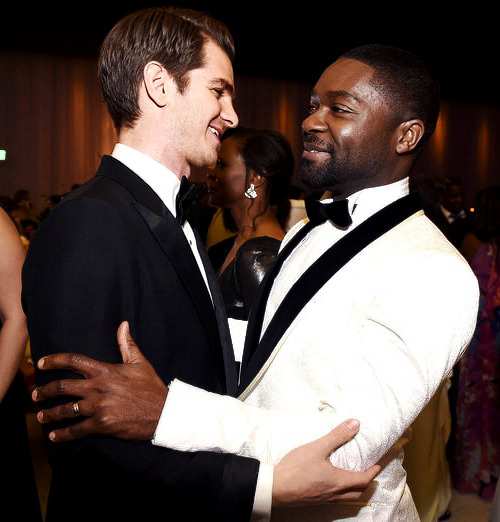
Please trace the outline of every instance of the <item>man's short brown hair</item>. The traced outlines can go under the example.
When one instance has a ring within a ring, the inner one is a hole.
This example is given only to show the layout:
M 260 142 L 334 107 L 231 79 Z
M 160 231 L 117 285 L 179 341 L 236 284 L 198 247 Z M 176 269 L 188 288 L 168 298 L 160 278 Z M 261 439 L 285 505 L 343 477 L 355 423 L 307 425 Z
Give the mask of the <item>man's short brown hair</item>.
M 186 88 L 189 71 L 202 67 L 204 62 L 204 47 L 207 40 L 211 39 L 225 51 L 231 61 L 234 61 L 234 42 L 226 26 L 209 15 L 191 9 L 163 7 L 140 10 L 125 17 L 117 23 L 107 35 L 102 45 L 98 65 L 98 75 L 106 104 L 115 126 L 118 131 L 124 126 L 132 126 L 140 114 L 138 103 L 138 94 L 144 68 L 150 61 L 156 61 L 163 65 L 174 79 L 181 93 Z

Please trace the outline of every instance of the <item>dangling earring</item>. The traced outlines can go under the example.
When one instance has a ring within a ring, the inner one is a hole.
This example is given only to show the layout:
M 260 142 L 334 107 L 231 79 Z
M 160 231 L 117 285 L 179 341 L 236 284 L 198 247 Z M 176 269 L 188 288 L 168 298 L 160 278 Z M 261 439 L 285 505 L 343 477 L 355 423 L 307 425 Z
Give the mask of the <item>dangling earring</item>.
M 248 199 L 253 199 L 257 198 L 257 191 L 256 193 L 254 184 L 250 184 L 250 185 L 247 189 L 244 194 Z

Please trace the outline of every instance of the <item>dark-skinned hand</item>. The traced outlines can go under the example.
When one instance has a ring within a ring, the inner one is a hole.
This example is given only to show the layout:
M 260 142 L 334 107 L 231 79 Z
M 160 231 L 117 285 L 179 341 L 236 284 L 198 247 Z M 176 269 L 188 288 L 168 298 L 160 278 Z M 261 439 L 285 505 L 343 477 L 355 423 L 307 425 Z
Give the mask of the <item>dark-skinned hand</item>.
M 81 421 L 68 427 L 52 431 L 48 436 L 54 443 L 77 439 L 92 434 L 102 434 L 130 440 L 148 440 L 153 437 L 168 391 L 167 387 L 159 377 L 151 365 L 142 354 L 130 335 L 128 323 L 123 321 L 117 332 L 117 336 L 124 364 L 108 364 L 76 353 L 61 353 L 47 356 L 39 360 L 38 368 L 42 370 L 70 370 L 82 375 L 86 379 L 65 379 L 54 381 L 35 389 L 32 396 L 35 402 L 67 396 L 80 397 L 76 413 L 73 402 L 39 411 L 37 415 L 38 421 L 44 424 L 80 417 Z

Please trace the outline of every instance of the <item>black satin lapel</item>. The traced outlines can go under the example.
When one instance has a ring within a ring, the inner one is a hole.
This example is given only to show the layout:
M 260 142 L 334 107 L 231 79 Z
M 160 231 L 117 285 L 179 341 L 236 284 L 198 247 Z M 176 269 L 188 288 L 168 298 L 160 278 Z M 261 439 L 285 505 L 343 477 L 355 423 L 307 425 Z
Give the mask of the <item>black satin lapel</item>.
M 162 213 L 165 208 L 164 204 L 159 197 L 148 184 L 143 181 L 140 177 L 118 160 L 110 156 L 106 155 L 102 158 L 100 167 L 97 175 L 107 177 L 118 183 L 132 195 L 133 199 L 153 212 L 161 217 Z
M 310 266 L 294 284 L 276 311 L 258 345 L 246 360 L 246 364 L 242 369 L 239 387 L 240 393 L 246 388 L 261 368 L 283 335 L 302 309 L 318 290 L 341 268 L 351 259 L 367 246 L 379 237 L 422 208 L 420 199 L 417 193 L 412 193 L 387 206 L 369 218 L 343 237 L 333 245 L 315 262 Z M 260 323 L 259 332 L 262 326 Z
M 250 312 L 242 361 L 242 371 L 248 363 L 256 348 L 259 343 L 264 315 L 268 297 L 273 283 L 276 276 L 279 272 L 284 261 L 300 242 L 309 232 L 315 226 L 310 222 L 301 228 L 279 253 L 273 265 L 264 278 L 260 285 L 255 299 L 255 303 Z
M 102 158 L 100 167 L 97 175 L 106 176 L 119 184 L 130 193 L 133 199 L 133 204 L 155 237 L 166 256 L 174 267 L 186 290 L 198 314 L 201 324 L 203 324 L 212 347 L 221 382 L 232 388 L 228 388 L 233 395 L 236 389 L 236 383 L 231 379 L 232 372 L 225 371 L 226 364 L 230 367 L 229 362 L 221 352 L 221 338 L 219 331 L 220 312 L 215 312 L 211 298 L 190 247 L 181 227 L 154 191 L 136 174 L 115 158 L 106 155 Z M 228 333 L 229 346 L 234 362 L 234 355 L 230 341 L 230 336 Z M 204 261 L 205 267 L 211 268 L 211 264 Z M 198 248 L 200 254 L 205 250 Z M 227 328 L 227 318 L 225 318 Z
M 134 205 L 142 216 L 156 238 L 159 244 L 176 269 L 182 280 L 189 290 L 196 294 L 204 295 L 205 301 L 209 302 L 210 298 L 204 281 L 198 269 L 194 256 L 181 227 L 172 215 L 166 208 L 162 216 L 157 215 L 136 201 L 134 201 Z
M 220 346 L 217 321 L 213 305 L 205 282 L 200 272 L 195 258 L 181 227 L 169 211 L 165 207 L 163 217 L 156 214 L 134 200 L 134 206 L 143 218 L 176 271 L 186 290 L 186 293 L 190 298 L 198 314 L 200 321 L 204 326 L 215 350 L 219 351 L 218 347 Z M 220 354 L 218 355 L 221 381 L 225 382 L 226 378 Z
M 237 370 L 232 342 L 227 317 L 227 313 L 223 298 L 217 278 L 203 244 L 195 230 L 198 249 L 206 272 L 208 283 L 210 288 L 217 321 L 222 349 L 222 354 L 224 362 L 226 381 L 227 394 L 235 397 L 237 390 Z

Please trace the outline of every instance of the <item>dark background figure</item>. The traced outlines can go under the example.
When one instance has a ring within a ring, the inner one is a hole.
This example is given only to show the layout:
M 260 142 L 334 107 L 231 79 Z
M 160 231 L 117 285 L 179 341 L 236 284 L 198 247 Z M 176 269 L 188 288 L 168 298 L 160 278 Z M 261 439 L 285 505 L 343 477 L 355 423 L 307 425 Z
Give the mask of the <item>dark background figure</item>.
M 10 196 L 6 195 L 0 195 L 0 207 L 2 208 L 10 215 L 12 211 L 13 207 L 13 200 Z
M 53 194 L 47 198 L 46 205 L 44 209 L 39 213 L 38 218 L 39 222 L 42 222 L 49 214 L 52 210 L 62 199 L 62 195 L 57 194 Z
M 471 229 L 472 225 L 472 217 L 470 212 L 466 207 L 464 199 L 464 190 L 462 180 L 458 177 L 449 177 L 437 182 L 440 193 L 440 200 L 439 211 L 435 214 L 434 219 L 435 223 L 454 246 L 459 248 L 464 237 Z
M 30 192 L 25 189 L 20 189 L 15 192 L 13 199 L 13 205 L 11 214 L 14 219 L 20 228 L 21 220 L 26 219 L 36 219 L 36 214 L 31 197 Z

